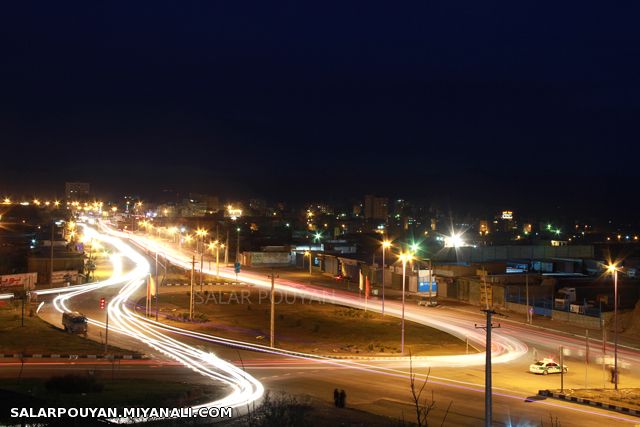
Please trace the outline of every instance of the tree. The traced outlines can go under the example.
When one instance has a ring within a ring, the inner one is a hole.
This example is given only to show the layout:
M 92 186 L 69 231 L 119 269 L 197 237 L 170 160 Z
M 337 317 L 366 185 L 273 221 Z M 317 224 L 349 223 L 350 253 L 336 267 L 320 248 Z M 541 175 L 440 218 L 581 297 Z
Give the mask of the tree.
M 410 365 L 410 388 L 416 415 L 416 420 L 418 427 L 429 427 L 429 416 L 436 406 L 433 390 L 431 390 L 431 395 L 430 399 L 426 397 L 422 397 L 429 379 L 431 369 L 429 369 L 424 380 L 419 384 L 414 373 L 411 353 L 409 357 Z M 448 405 L 441 423 L 440 426 L 443 426 L 445 422 L 453 401 L 450 401 Z

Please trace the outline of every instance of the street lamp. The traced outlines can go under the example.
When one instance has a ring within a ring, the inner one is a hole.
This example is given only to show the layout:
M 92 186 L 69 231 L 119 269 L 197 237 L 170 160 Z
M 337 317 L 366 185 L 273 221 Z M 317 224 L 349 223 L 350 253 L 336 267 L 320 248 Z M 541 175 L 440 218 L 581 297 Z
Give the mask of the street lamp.
M 200 245 L 196 247 L 199 249 L 200 255 L 200 289 L 202 293 L 203 282 L 203 278 L 204 244 L 204 238 L 208 233 L 209 232 L 205 229 L 199 228 L 196 231 L 196 235 L 201 238 L 200 239 Z
M 384 307 L 385 300 L 385 266 L 386 268 L 385 261 L 385 256 L 386 250 L 390 248 L 392 243 L 388 240 L 384 240 L 382 243 L 382 315 L 384 316 L 385 305 Z
M 312 255 L 310 251 L 308 250 L 304 252 L 303 257 L 303 270 L 304 268 L 304 257 L 308 256 L 309 258 L 309 279 L 311 282 L 312 270 Z
M 614 280 L 614 379 L 614 385 L 616 392 L 618 389 L 618 319 L 617 315 L 618 307 L 618 268 L 616 264 L 609 264 L 607 267 L 607 272 L 612 273 Z
M 240 262 L 239 257 L 240 259 L 240 227 L 236 227 L 237 235 L 236 254 L 236 263 Z
M 402 263 L 402 307 L 401 330 L 401 353 L 404 354 L 405 328 L 405 300 L 406 278 L 406 264 L 414 259 L 413 254 L 406 252 L 401 254 L 400 254 L 399 258 Z
M 213 242 L 209 243 L 209 249 L 211 250 L 215 249 L 216 259 L 216 277 L 219 278 L 219 252 L 220 248 L 224 248 L 226 246 L 217 240 Z

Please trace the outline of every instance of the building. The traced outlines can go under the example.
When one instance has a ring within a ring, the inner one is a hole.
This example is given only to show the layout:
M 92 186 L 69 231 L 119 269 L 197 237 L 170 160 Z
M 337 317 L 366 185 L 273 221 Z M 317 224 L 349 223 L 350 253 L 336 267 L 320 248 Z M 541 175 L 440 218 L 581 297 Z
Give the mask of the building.
M 90 194 L 90 184 L 83 182 L 65 182 L 65 196 L 67 200 L 85 200 L 89 198 Z
M 383 220 L 386 221 L 388 217 L 388 199 L 384 197 L 378 197 L 371 195 L 366 195 L 364 202 L 364 213 L 365 219 Z

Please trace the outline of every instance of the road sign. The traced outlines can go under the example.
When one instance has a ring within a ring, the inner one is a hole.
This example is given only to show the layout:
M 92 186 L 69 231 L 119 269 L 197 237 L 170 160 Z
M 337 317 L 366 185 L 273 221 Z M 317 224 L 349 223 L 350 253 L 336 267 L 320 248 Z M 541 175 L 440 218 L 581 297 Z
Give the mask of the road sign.
M 238 262 L 237 261 L 234 265 L 234 269 L 236 274 L 240 273 L 241 269 L 241 264 Z

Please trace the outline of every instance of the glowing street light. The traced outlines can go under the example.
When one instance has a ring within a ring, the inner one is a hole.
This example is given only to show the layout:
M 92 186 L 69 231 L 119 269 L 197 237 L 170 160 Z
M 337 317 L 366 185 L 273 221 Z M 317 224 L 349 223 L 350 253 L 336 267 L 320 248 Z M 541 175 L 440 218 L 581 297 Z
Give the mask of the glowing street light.
M 405 301 L 406 279 L 406 264 L 414 259 L 413 253 L 406 252 L 400 254 L 399 258 L 402 263 L 402 307 L 401 330 L 401 353 L 404 354 L 405 328 Z
M 445 248 L 452 248 L 450 247 L 457 248 L 465 246 L 466 246 L 466 244 L 462 237 L 462 233 L 453 233 L 452 235 L 444 237 L 444 244 Z
M 617 314 L 618 308 L 618 273 L 619 269 L 615 263 L 610 263 L 612 264 L 607 265 L 607 272 L 613 274 L 614 282 L 614 378 L 614 382 L 615 390 L 618 391 L 618 318 Z

